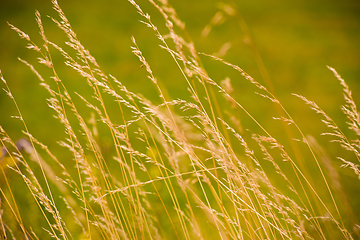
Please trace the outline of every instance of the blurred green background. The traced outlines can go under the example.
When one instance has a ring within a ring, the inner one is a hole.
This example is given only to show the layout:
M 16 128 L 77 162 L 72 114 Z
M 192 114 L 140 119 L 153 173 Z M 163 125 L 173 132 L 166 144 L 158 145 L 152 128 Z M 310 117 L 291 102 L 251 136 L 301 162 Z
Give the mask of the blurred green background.
M 340 85 L 326 67 L 328 65 L 334 67 L 350 85 L 356 101 L 360 100 L 358 93 L 360 89 L 360 2 L 347 0 L 341 1 L 303 1 L 295 3 L 281 0 L 267 1 L 260 0 L 248 1 L 230 1 L 236 5 L 251 34 L 249 37 L 239 25 L 236 18 L 225 16 L 219 24 L 213 27 L 207 37 L 201 35 L 204 28 L 219 10 L 220 1 L 170 1 L 183 21 L 198 51 L 211 54 L 218 52 L 225 43 L 231 43 L 231 47 L 222 58 L 241 67 L 258 81 L 264 83 L 252 50 L 248 41 L 252 39 L 266 68 L 277 95 L 290 112 L 300 118 L 300 122 L 307 123 L 306 107 L 290 94 L 294 92 L 301 94 L 316 102 L 335 119 L 340 115 L 339 104 L 342 100 Z M 80 1 L 60 0 L 59 3 L 65 12 L 83 45 L 94 55 L 105 72 L 114 75 L 132 90 L 146 94 L 151 94 L 144 72 L 139 70 L 139 61 L 130 51 L 131 42 L 130 37 L 134 36 L 160 81 L 164 83 L 172 97 L 182 97 L 186 92 L 186 88 L 179 87 L 183 81 L 169 55 L 158 47 L 159 43 L 152 31 L 139 22 L 141 18 L 131 4 L 126 1 Z M 39 122 L 45 119 L 50 122 L 44 99 L 46 92 L 39 86 L 36 77 L 17 58 L 19 57 L 36 65 L 36 52 L 25 49 L 26 41 L 18 37 L 6 23 L 9 22 L 28 33 L 35 43 L 42 45 L 35 19 L 35 8 L 42 14 L 46 33 L 51 41 L 60 44 L 65 41 L 64 34 L 45 16 L 49 15 L 57 18 L 50 1 L 42 0 L 1 0 L 0 5 L 0 69 L 8 82 L 29 126 L 39 134 L 39 138 L 48 139 L 47 133 Z M 214 80 L 219 81 L 227 76 L 231 77 L 238 96 L 244 96 L 245 106 L 256 109 L 256 99 L 252 98 L 254 89 L 248 89 L 243 79 L 229 69 L 205 58 L 204 62 Z M 0 94 L 1 125 L 13 135 L 21 125 L 9 116 L 14 114 L 14 108 L 5 94 Z M 153 22 L 164 31 L 162 19 L 154 7 L 143 0 L 138 2 L 152 17 Z M 62 58 L 55 55 L 54 61 L 60 64 L 60 75 L 80 84 L 71 69 L 61 68 Z
M 263 75 L 259 68 L 259 64 L 263 64 L 279 99 L 306 134 L 311 134 L 317 137 L 326 130 L 320 119 L 309 107 L 290 93 L 298 93 L 314 101 L 332 117 L 346 133 L 350 133 L 345 123 L 346 119 L 341 113 L 340 105 L 344 103 L 340 84 L 326 66 L 334 67 L 350 86 L 356 103 L 360 103 L 360 1 L 350 0 L 337 1 L 311 0 L 296 2 L 281 0 L 226 1 L 202 0 L 169 0 L 186 26 L 188 32 L 198 51 L 210 54 L 217 54 L 226 46 L 231 47 L 221 56 L 226 60 L 239 66 L 261 83 L 267 85 Z M 159 47 L 160 42 L 151 30 L 139 22 L 141 18 L 134 7 L 126 0 L 105 0 L 101 1 L 77 0 L 58 0 L 60 5 L 64 11 L 82 44 L 92 53 L 105 73 L 113 75 L 132 91 L 142 94 L 156 102 L 156 90 L 147 78 L 145 70 L 131 51 L 131 36 L 135 37 L 139 47 L 150 64 L 155 75 L 171 97 L 189 99 L 186 84 L 170 55 Z M 44 76 L 49 76 L 49 70 L 37 63 L 37 53 L 25 48 L 27 42 L 19 37 L 6 23 L 9 22 L 27 33 L 36 44 L 43 45 L 35 19 L 35 9 L 40 11 L 48 39 L 64 47 L 65 36 L 46 15 L 59 19 L 52 7 L 51 0 L 0 0 L 0 68 L 11 89 L 31 133 L 55 152 L 63 151 L 56 143 L 65 137 L 64 130 L 59 121 L 53 118 L 53 111 L 47 107 L 45 99 L 50 96 L 39 84 L 37 77 L 22 63 L 17 58 L 19 57 L 34 65 Z M 272 104 L 255 94 L 256 89 L 232 69 L 210 59 L 202 56 L 203 64 L 216 83 L 230 76 L 234 87 L 234 97 L 262 124 L 272 133 L 277 133 L 281 140 L 281 130 L 273 125 L 272 117 L 278 115 Z M 10 117 L 17 114 L 14 105 L 4 91 L 0 96 L 0 124 L 14 140 L 24 137 L 21 132 L 24 128 L 20 121 Z M 81 77 L 71 69 L 64 66 L 62 57 L 53 49 L 53 61 L 60 77 L 66 83 L 70 92 L 76 91 L 86 96 L 90 96 L 91 92 Z M 203 30 L 225 4 L 236 4 L 239 14 L 237 18 L 225 15 L 219 23 L 212 26 L 211 30 L 205 37 Z M 138 0 L 138 4 L 151 15 L 153 21 L 159 28 L 162 34 L 167 34 L 162 18 L 155 8 L 145 0 Z M 334 158 L 339 155 L 341 150 L 328 143 L 329 138 L 321 137 L 323 145 Z M 255 125 L 246 118 L 242 120 L 245 128 L 251 128 Z M 85 118 L 91 118 L 90 113 L 81 108 Z M 348 192 L 356 181 L 347 181 Z M 239 23 L 246 25 L 250 32 L 245 32 Z M 355 179 L 354 175 L 349 174 L 349 180 Z M 105 136 L 102 141 L 106 142 Z
M 282 103 L 306 134 L 318 135 L 326 130 L 319 118 L 301 101 L 290 94 L 295 93 L 303 95 L 316 102 L 346 131 L 345 117 L 341 113 L 340 104 L 344 104 L 341 86 L 325 65 L 333 66 L 349 84 L 356 102 L 360 102 L 360 14 L 360 2 L 347 0 L 341 1 L 305 1 L 294 3 L 280 0 L 268 1 L 259 0 L 249 1 L 184 1 L 171 1 L 179 16 L 186 25 L 189 34 L 199 52 L 214 54 L 218 53 L 224 45 L 231 47 L 221 56 L 226 60 L 241 67 L 259 82 L 267 85 L 259 68 L 259 61 L 263 63 L 276 94 Z M 131 52 L 131 36 L 135 37 L 139 46 L 152 68 L 156 76 L 172 98 L 188 98 L 185 81 L 168 53 L 159 47 L 160 42 L 155 36 L 152 30 L 140 23 L 141 18 L 129 1 L 84 1 L 59 0 L 59 2 L 83 45 L 93 54 L 105 73 L 112 74 L 132 91 L 143 94 L 150 99 L 155 99 L 156 92 L 147 78 L 145 70 L 141 68 L 138 60 Z M 40 86 L 37 77 L 23 64 L 16 58 L 20 57 L 33 65 L 43 74 L 50 77 L 49 72 L 37 63 L 38 54 L 25 48 L 27 42 L 19 37 L 6 23 L 9 22 L 27 33 L 36 44 L 43 45 L 35 19 L 35 8 L 41 12 L 47 39 L 64 47 L 65 36 L 46 15 L 59 19 L 52 7 L 51 1 L 39 0 L 28 1 L 22 0 L 1 0 L 0 5 L 0 68 L 14 95 L 31 133 L 48 146 L 56 148 L 57 142 L 65 135 L 59 122 L 52 117 L 53 113 L 44 100 L 49 97 L 47 92 Z M 213 79 L 218 82 L 227 77 L 231 78 L 235 89 L 234 96 L 260 123 L 276 132 L 277 128 L 272 127 L 271 117 L 278 115 L 269 103 L 254 93 L 255 88 L 231 69 L 206 57 L 201 57 L 206 68 Z M 21 138 L 22 123 L 10 116 L 17 115 L 14 105 L 4 92 L 0 96 L 0 123 L 13 139 Z M 53 49 L 53 59 L 59 75 L 68 85 L 70 92 L 76 91 L 87 96 L 91 95 L 83 79 L 71 69 L 64 66 L 62 57 Z M 203 31 L 223 5 L 235 4 L 239 13 L 236 18 L 224 14 L 218 24 L 213 24 L 211 31 L 205 37 Z M 153 21 L 164 35 L 167 34 L 162 18 L 155 8 L 146 1 L 142 0 L 137 3 L 151 15 Z M 253 126 L 244 119 L 245 129 Z M 250 31 L 244 31 L 243 22 Z
M 360 103 L 360 2 L 347 0 L 341 1 L 303 1 L 294 3 L 282 0 L 266 1 L 262 0 L 246 1 L 199 1 L 184 0 L 180 1 L 169 1 L 175 8 L 180 18 L 185 24 L 190 37 L 194 41 L 197 51 L 217 55 L 226 45 L 231 47 L 221 55 L 224 59 L 239 66 L 261 83 L 269 87 L 264 78 L 264 71 L 259 70 L 259 64 L 264 66 L 277 96 L 287 110 L 306 134 L 311 134 L 316 137 L 327 129 L 321 122 L 319 117 L 300 100 L 290 93 L 298 93 L 314 101 L 338 122 L 339 126 L 348 134 L 346 119 L 341 113 L 340 105 L 344 103 L 340 84 L 325 65 L 333 66 L 346 81 L 352 90 L 355 101 Z M 138 45 L 151 66 L 154 73 L 171 98 L 189 99 L 186 84 L 176 65 L 169 54 L 159 47 L 160 42 L 151 30 L 140 23 L 141 17 L 130 3 L 124 0 L 118 1 L 59 0 L 60 5 L 64 11 L 82 44 L 92 53 L 105 73 L 113 75 L 132 91 L 142 94 L 156 102 L 157 92 L 147 78 L 145 70 L 131 51 L 131 36 L 135 37 Z M 50 96 L 39 84 L 37 77 L 22 63 L 17 58 L 19 57 L 34 65 L 47 80 L 51 75 L 46 68 L 37 63 L 38 53 L 25 48 L 27 42 L 19 37 L 7 24 L 7 21 L 27 33 L 35 43 L 41 47 L 42 42 L 35 18 L 35 9 L 41 13 L 46 35 L 52 41 L 68 50 L 64 43 L 67 39 L 64 34 L 47 16 L 59 19 L 49 0 L 0 0 L 0 68 L 11 89 L 31 133 L 55 152 L 63 151 L 56 143 L 65 137 L 63 128 L 57 119 L 52 118 L 53 111 L 47 107 L 45 99 Z M 234 70 L 206 57 L 201 56 L 204 66 L 214 80 L 219 82 L 227 77 L 231 78 L 234 89 L 234 97 L 262 124 L 276 137 L 281 139 L 284 135 L 282 130 L 271 118 L 278 115 L 273 105 L 254 93 L 257 89 L 249 83 Z M 14 105 L 4 92 L 0 96 L 0 124 L 14 140 L 24 137 L 21 132 L 24 128 L 21 122 L 10 117 L 17 114 Z M 52 49 L 53 60 L 59 75 L 67 85 L 69 92 L 77 91 L 85 96 L 91 96 L 91 90 L 77 73 L 64 65 L 62 56 Z M 145 0 L 140 0 L 136 2 L 148 13 L 163 35 L 167 34 L 162 17 L 155 8 Z M 218 12 L 222 12 L 222 18 L 217 24 L 213 24 L 210 32 L 205 37 L 204 30 Z M 225 4 L 236 6 L 238 13 L 235 17 L 227 15 L 221 10 Z M 333 148 L 328 142 L 329 138 L 322 137 L 323 144 L 333 156 L 338 156 L 339 148 Z M 256 132 L 256 125 L 246 117 L 242 121 L 244 127 Z M 84 118 L 91 118 L 90 112 L 84 107 Z M 114 110 L 115 118 L 118 111 Z M 248 32 L 244 27 L 245 22 Z

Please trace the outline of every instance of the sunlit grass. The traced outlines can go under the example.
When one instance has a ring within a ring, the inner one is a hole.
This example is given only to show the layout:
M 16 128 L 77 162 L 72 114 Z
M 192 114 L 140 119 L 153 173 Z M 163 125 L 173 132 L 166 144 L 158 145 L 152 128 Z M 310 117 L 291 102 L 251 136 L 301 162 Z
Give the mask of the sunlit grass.
M 151 99 L 128 89 L 122 80 L 105 72 L 88 50 L 81 43 L 57 1 L 52 0 L 59 19 L 51 18 L 53 22 L 67 37 L 66 44 L 49 41 L 44 29 L 40 12 L 35 13 L 43 44 L 37 45 L 25 32 L 10 24 L 11 28 L 27 41 L 27 48 L 33 51 L 41 67 L 35 67 L 26 60 L 19 60 L 36 75 L 48 95 L 47 102 L 66 137 L 53 135 L 54 139 L 63 150 L 63 154 L 54 154 L 47 143 L 38 141 L 36 132 L 30 130 L 5 78 L 1 75 L 5 93 L 10 98 L 17 113 L 14 118 L 22 123 L 23 139 L 12 139 L 1 126 L 1 233 L 4 238 L 44 239 L 52 237 L 58 239 L 247 239 L 355 239 L 359 237 L 358 217 L 354 213 L 359 202 L 351 200 L 357 196 L 356 191 L 347 191 L 344 186 L 342 167 L 354 182 L 359 180 L 360 119 L 357 108 L 348 85 L 333 68 L 329 67 L 344 92 L 344 101 L 341 108 L 349 126 L 345 132 L 315 103 L 303 96 L 294 94 L 301 104 L 307 104 L 319 115 L 314 121 L 323 121 L 328 130 L 322 134 L 344 151 L 333 157 L 321 145 L 318 136 L 306 134 L 302 131 L 298 120 L 294 119 L 278 98 L 255 45 L 252 49 L 259 69 L 265 81 L 264 86 L 239 67 L 220 58 L 221 50 L 215 56 L 199 52 L 175 10 L 165 1 L 158 3 L 149 1 L 162 17 L 165 28 L 160 29 L 135 1 L 129 0 L 139 14 L 144 25 L 153 31 L 162 51 L 166 51 L 178 69 L 172 74 L 182 81 L 178 90 L 188 93 L 181 98 L 173 99 L 161 81 L 173 81 L 173 79 L 158 79 L 135 37 L 131 37 L 133 54 L 139 59 L 139 71 L 143 71 L 147 86 L 157 92 Z M 238 78 L 252 85 L 257 101 L 250 104 L 267 115 L 270 108 L 275 118 L 263 119 L 254 116 L 246 101 L 241 101 L 229 78 L 218 81 L 209 76 L 204 60 L 225 66 L 225 71 L 235 71 Z M 63 79 L 53 59 L 61 53 L 68 70 L 81 81 L 86 94 L 69 90 L 71 85 L 67 79 Z M 235 17 L 237 10 L 229 5 L 223 5 L 224 12 Z M 239 15 L 239 23 L 245 32 L 247 27 Z M 51 126 L 43 125 L 50 134 L 56 133 Z M 168 62 L 156 62 L 166 68 Z M 216 25 L 215 17 L 211 24 Z

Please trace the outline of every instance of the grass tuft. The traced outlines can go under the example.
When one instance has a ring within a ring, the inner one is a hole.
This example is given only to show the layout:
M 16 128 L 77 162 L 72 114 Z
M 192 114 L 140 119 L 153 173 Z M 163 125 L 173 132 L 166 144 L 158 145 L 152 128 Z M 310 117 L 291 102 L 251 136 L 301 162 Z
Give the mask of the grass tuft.
M 160 51 L 166 51 L 178 69 L 173 73 L 188 92 L 181 98 L 173 98 L 152 68 L 135 37 L 131 37 L 133 52 L 156 95 L 149 98 L 128 89 L 123 80 L 104 72 L 97 60 L 80 42 L 70 22 L 56 0 L 51 1 L 59 19 L 49 17 L 67 38 L 65 43 L 51 42 L 46 34 L 40 13 L 35 13 L 42 42 L 39 46 L 23 31 L 9 23 L 10 27 L 27 42 L 27 47 L 37 55 L 37 65 L 18 59 L 37 76 L 48 96 L 46 100 L 65 137 L 53 135 L 54 139 L 62 149 L 59 154 L 37 138 L 37 133 L 31 132 L 12 92 L 0 71 L 0 75 L 5 94 L 10 98 L 17 113 L 14 119 L 22 123 L 22 139 L 14 139 L 0 126 L 1 141 L 0 236 L 7 239 L 187 239 L 360 239 L 359 218 L 355 213 L 359 211 L 359 204 L 356 200 L 360 176 L 360 117 L 349 87 L 336 71 L 330 67 L 343 90 L 344 104 L 341 109 L 347 121 L 348 129 L 341 129 L 333 119 L 314 102 L 301 95 L 294 94 L 318 114 L 328 130 L 323 133 L 340 151 L 335 153 L 322 146 L 324 141 L 301 130 L 301 120 L 294 119 L 275 93 L 269 78 L 264 86 L 239 67 L 219 57 L 231 47 L 225 44 L 216 56 L 199 52 L 175 10 L 167 1 L 148 1 L 162 17 L 165 28 L 158 28 L 147 13 L 133 0 L 129 0 L 142 19 L 142 23 L 153 31 L 159 42 Z M 210 60 L 235 70 L 240 77 L 255 87 L 254 95 L 276 109 L 274 118 L 265 120 L 282 123 L 277 127 L 270 128 L 241 101 L 231 79 L 219 80 L 213 79 L 203 61 Z M 69 72 L 80 82 L 85 93 L 75 91 L 54 62 L 60 53 Z M 201 34 L 206 37 L 214 26 L 221 23 L 223 15 L 217 13 Z M 237 10 L 229 5 L 220 5 L 229 16 L 237 16 Z M 263 75 L 268 75 L 254 45 L 257 62 Z M 344 179 L 354 181 L 356 191 L 350 191 Z M 240 26 L 249 32 L 243 19 L 239 18 Z M 52 132 L 51 126 L 43 125 L 46 131 Z M 164 67 L 169 63 L 160 62 Z

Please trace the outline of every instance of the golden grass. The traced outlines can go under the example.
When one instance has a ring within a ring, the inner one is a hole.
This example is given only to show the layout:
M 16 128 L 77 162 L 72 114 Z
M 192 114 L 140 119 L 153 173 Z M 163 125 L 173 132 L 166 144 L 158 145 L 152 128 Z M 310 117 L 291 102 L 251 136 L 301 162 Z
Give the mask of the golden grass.
M 166 91 L 158 81 L 145 57 L 132 36 L 132 50 L 158 94 L 156 101 L 150 100 L 127 89 L 120 80 L 103 72 L 96 60 L 80 42 L 57 1 L 53 0 L 53 5 L 61 20 L 51 19 L 69 37 L 66 46 L 77 53 L 72 55 L 55 43 L 47 39 L 42 23 L 40 13 L 36 11 L 36 17 L 43 43 L 42 47 L 38 47 L 27 34 L 10 24 L 11 28 L 28 42 L 27 48 L 34 50 L 38 55 L 39 63 L 51 70 L 51 76 L 43 76 L 27 61 L 21 60 L 37 76 L 49 95 L 48 104 L 63 127 L 67 137 L 58 143 L 71 154 L 71 159 L 55 156 L 47 146 L 36 139 L 36 134 L 30 132 L 4 77 L 0 74 L 6 94 L 11 98 L 18 113 L 17 117 L 24 125 L 24 139 L 17 141 L 10 138 L 4 128 L 0 128 L 3 149 L 1 169 L 2 173 L 1 197 L 0 232 L 3 238 L 43 239 L 52 237 L 58 239 L 354 239 L 359 237 L 358 219 L 351 210 L 356 207 L 348 199 L 357 195 L 347 196 L 342 186 L 339 167 L 333 165 L 334 158 L 346 168 L 350 168 L 356 177 L 360 178 L 359 161 L 360 142 L 358 138 L 350 139 L 318 105 L 302 96 L 296 95 L 320 115 L 329 130 L 332 141 L 349 151 L 352 155 L 330 157 L 313 136 L 306 136 L 271 90 L 259 83 L 239 67 L 217 57 L 198 52 L 173 8 L 164 0 L 157 2 L 148 0 L 163 16 L 168 33 L 162 34 L 134 0 L 129 0 L 143 19 L 143 23 L 152 30 L 159 40 L 162 48 L 170 54 L 187 86 L 189 95 L 183 99 L 170 99 Z M 280 143 L 235 97 L 230 78 L 219 83 L 209 76 L 200 59 L 200 55 L 211 58 L 236 70 L 242 76 L 256 86 L 260 96 L 270 100 L 278 110 L 278 120 L 285 122 L 283 131 L 291 145 Z M 83 78 L 92 91 L 92 99 L 67 90 L 67 82 L 60 78 L 53 62 L 53 50 L 61 53 L 67 65 Z M 345 82 L 333 68 L 329 68 L 336 76 L 344 90 L 345 105 L 341 108 L 348 119 L 349 128 L 358 137 L 360 133 L 359 114 L 349 88 Z M 33 215 L 38 220 L 33 222 L 23 219 L 30 214 L 17 198 L 19 189 L 8 179 L 9 171 L 17 173 L 25 184 L 20 191 L 29 193 L 37 208 Z M 260 131 L 244 130 L 241 119 L 235 114 L 239 110 L 255 123 Z M 101 145 L 101 133 L 111 137 L 112 158 L 104 154 Z M 93 117 L 89 122 L 82 113 L 84 104 Z M 108 105 L 117 103 L 117 113 L 110 112 Z M 236 16 L 236 10 L 226 5 L 227 12 Z M 309 160 L 316 167 L 310 171 L 306 166 Z M 228 109 L 221 108 L 221 102 L 228 102 Z M 97 129 L 97 122 L 107 129 Z M 293 139 L 293 135 L 300 136 L 299 142 Z M 112 103 L 107 102 L 110 96 Z

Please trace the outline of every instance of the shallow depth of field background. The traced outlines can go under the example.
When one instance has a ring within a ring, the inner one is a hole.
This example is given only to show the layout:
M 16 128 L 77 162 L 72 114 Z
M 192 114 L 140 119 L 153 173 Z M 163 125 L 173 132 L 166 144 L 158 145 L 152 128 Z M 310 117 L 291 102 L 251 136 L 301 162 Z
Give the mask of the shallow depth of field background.
M 298 93 L 314 101 L 334 119 L 345 132 L 349 132 L 340 108 L 343 102 L 341 85 L 325 65 L 333 66 L 349 85 L 356 103 L 360 104 L 360 41 L 360 2 L 348 0 L 339 1 L 309 0 L 295 3 L 284 0 L 255 0 L 251 1 L 235 0 L 238 9 L 252 36 L 245 34 L 238 24 L 238 19 L 225 15 L 220 25 L 215 25 L 206 37 L 201 35 L 204 28 L 219 10 L 220 1 L 210 0 L 169 0 L 185 24 L 198 52 L 216 54 L 226 42 L 232 46 L 222 58 L 242 68 L 259 82 L 265 84 L 249 44 L 253 40 L 265 66 L 279 99 L 305 133 L 315 136 L 333 158 L 334 164 L 340 166 L 335 160 L 338 151 L 344 151 L 328 142 L 329 138 L 318 135 L 327 130 L 316 114 L 300 100 L 290 93 Z M 171 98 L 188 98 L 185 82 L 170 55 L 159 47 L 159 42 L 152 31 L 139 22 L 140 18 L 133 6 L 125 0 L 84 1 L 58 0 L 81 42 L 95 57 L 105 73 L 112 74 L 132 91 L 152 99 L 156 93 L 137 58 L 131 53 L 131 36 L 134 36 L 160 83 Z M 7 21 L 29 34 L 35 44 L 42 45 L 34 14 L 36 9 L 41 12 L 46 34 L 49 40 L 61 45 L 66 39 L 64 35 L 46 15 L 58 18 L 49 0 L 0 0 L 0 68 L 9 85 L 32 134 L 56 153 L 62 155 L 62 150 L 56 143 L 64 137 L 63 129 L 60 123 L 52 117 L 53 113 L 47 106 L 45 99 L 49 97 L 46 91 L 39 85 L 39 81 L 29 69 L 16 59 L 19 57 L 39 67 L 36 53 L 25 48 L 26 41 L 9 28 Z M 206 57 L 202 57 L 203 63 L 211 77 L 218 82 L 229 76 L 232 80 L 235 98 L 262 124 L 280 141 L 287 141 L 282 136 L 281 124 L 275 124 L 271 117 L 278 116 L 273 105 L 255 94 L 256 89 L 233 70 Z M 15 107 L 5 93 L 0 93 L 0 123 L 13 139 L 21 138 L 22 123 L 10 116 L 16 114 Z M 85 81 L 72 70 L 64 66 L 62 57 L 53 50 L 59 75 L 68 85 L 68 90 L 87 95 L 87 88 L 83 88 Z M 138 0 L 138 4 L 151 15 L 153 21 L 159 28 L 162 34 L 166 33 L 163 21 L 155 8 L 144 0 Z M 343 186 L 350 193 L 353 184 L 357 184 L 356 177 L 347 170 L 341 170 Z M 252 122 L 245 118 L 241 120 L 244 127 L 256 131 Z M 101 136 L 104 146 L 110 142 L 109 136 Z M 46 75 L 46 70 L 42 65 L 38 70 Z M 360 215 L 360 209 L 354 209 L 356 215 Z M 350 201 L 360 201 L 355 198 Z
M 302 3 L 288 3 L 288 1 L 235 1 L 242 16 L 246 23 L 271 79 L 277 94 L 291 113 L 300 117 L 300 122 L 307 123 L 307 111 L 299 101 L 289 94 L 294 92 L 305 95 L 311 100 L 315 100 L 323 109 L 336 119 L 340 113 L 338 105 L 342 98 L 339 84 L 325 65 L 333 66 L 348 83 L 354 93 L 355 101 L 360 99 L 357 93 L 360 88 L 360 3 L 356 1 L 302 1 Z M 145 73 L 139 67 L 139 62 L 130 49 L 131 42 L 130 37 L 134 36 L 158 78 L 168 89 L 169 94 L 175 98 L 188 93 L 179 91 L 182 83 L 180 75 L 169 55 L 158 47 L 159 42 L 151 31 L 139 22 L 140 18 L 135 9 L 126 1 L 80 1 L 58 0 L 67 15 L 81 42 L 94 55 L 105 72 L 114 75 L 135 92 L 151 95 L 152 91 L 146 83 Z M 41 89 L 36 78 L 17 58 L 19 57 L 36 64 L 37 55 L 32 51 L 25 49 L 26 42 L 7 26 L 8 21 L 30 35 L 37 44 L 42 45 L 34 15 L 36 8 L 42 14 L 46 33 L 51 41 L 60 43 L 66 40 L 63 33 L 45 16 L 50 15 L 56 18 L 56 13 L 52 10 L 50 1 L 1 0 L 0 5 L 0 67 L 12 90 L 30 127 L 38 133 L 40 139 L 47 137 L 42 124 L 36 124 L 44 118 L 48 121 L 48 112 L 43 101 L 45 91 Z M 185 23 L 198 51 L 212 54 L 218 52 L 225 43 L 231 43 L 231 48 L 222 58 L 241 67 L 262 84 L 264 82 L 254 59 L 254 55 L 247 43 L 249 37 L 245 35 L 235 18 L 225 16 L 221 25 L 214 27 L 207 37 L 202 37 L 201 32 L 219 9 L 220 1 L 170 1 L 177 11 L 180 17 Z M 253 98 L 253 89 L 247 88 L 246 82 L 228 68 L 205 58 L 204 63 L 212 77 L 219 81 L 228 76 L 232 79 L 238 97 L 256 113 L 257 100 Z M 0 97 L 1 124 L 9 130 L 18 128 L 16 121 L 9 117 L 14 109 L 3 93 Z M 162 20 L 154 7 L 143 0 L 138 2 L 150 15 L 160 29 L 164 29 Z M 72 71 L 66 68 L 60 74 L 74 84 L 78 84 Z M 62 57 L 55 60 L 62 68 Z M 311 121 L 316 131 L 318 123 Z M 260 117 L 265 113 L 261 111 Z

